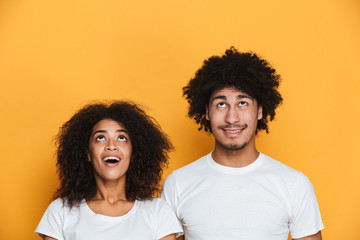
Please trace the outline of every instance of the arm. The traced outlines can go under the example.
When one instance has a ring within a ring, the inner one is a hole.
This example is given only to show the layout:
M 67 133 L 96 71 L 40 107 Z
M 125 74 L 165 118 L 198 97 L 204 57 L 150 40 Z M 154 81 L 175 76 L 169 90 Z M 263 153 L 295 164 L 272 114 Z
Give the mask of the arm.
M 321 230 L 320 232 L 319 230 L 319 232 L 313 235 L 311 235 L 306 237 L 295 239 L 298 240 L 322 240 Z
M 57 240 L 57 239 L 44 235 L 42 235 L 43 240 Z
M 290 188 L 292 200 L 292 210 L 290 227 L 290 231 L 292 239 L 311 240 L 320 240 L 322 239 L 320 231 L 325 227 L 322 222 L 319 208 L 314 189 L 310 181 L 304 174 L 299 174 L 297 179 L 291 190 Z
M 155 213 L 156 211 L 156 216 L 155 220 L 156 224 L 155 234 L 157 239 L 162 240 L 176 240 L 176 235 L 179 235 L 183 233 L 183 230 L 181 225 L 171 207 L 168 203 L 161 199 L 157 199 L 152 201 L 156 202 L 156 206 Z
M 161 197 L 164 200 L 170 205 L 174 213 L 176 213 L 178 200 L 177 194 L 174 177 L 173 174 L 170 174 L 165 180 L 162 188 Z M 175 238 L 178 240 L 183 240 L 185 239 L 184 235 L 182 235 Z
M 35 231 L 35 233 L 39 235 L 43 240 L 54 240 L 63 239 L 62 229 L 64 212 L 63 202 L 61 199 L 57 199 L 52 202 L 47 209 L 41 219 Z
M 171 235 L 167 235 L 166 237 L 159 239 L 162 240 L 176 240 L 176 235 L 174 234 L 169 234 Z

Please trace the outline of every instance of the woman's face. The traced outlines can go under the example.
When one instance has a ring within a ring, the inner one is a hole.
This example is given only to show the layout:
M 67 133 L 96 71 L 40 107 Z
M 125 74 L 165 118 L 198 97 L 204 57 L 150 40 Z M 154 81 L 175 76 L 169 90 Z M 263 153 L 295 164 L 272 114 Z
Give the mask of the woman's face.
M 89 148 L 88 159 L 92 164 L 94 168 L 95 178 L 96 180 L 109 181 L 124 179 L 125 180 L 130 161 L 132 150 L 132 145 L 127 131 L 122 124 L 111 119 L 103 119 L 96 123 L 93 127 L 89 142 Z

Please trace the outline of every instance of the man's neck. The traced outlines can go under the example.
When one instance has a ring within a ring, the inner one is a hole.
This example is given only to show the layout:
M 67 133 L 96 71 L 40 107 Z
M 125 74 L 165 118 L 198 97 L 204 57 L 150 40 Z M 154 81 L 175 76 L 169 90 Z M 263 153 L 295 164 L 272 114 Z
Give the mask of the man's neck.
M 259 154 L 259 153 L 255 147 L 255 145 L 248 145 L 242 149 L 240 150 L 228 150 L 215 144 L 215 148 L 212 154 L 212 159 L 213 157 L 214 161 L 222 165 L 230 167 L 237 167 L 235 168 L 243 167 L 247 166 L 252 163 L 258 158 Z

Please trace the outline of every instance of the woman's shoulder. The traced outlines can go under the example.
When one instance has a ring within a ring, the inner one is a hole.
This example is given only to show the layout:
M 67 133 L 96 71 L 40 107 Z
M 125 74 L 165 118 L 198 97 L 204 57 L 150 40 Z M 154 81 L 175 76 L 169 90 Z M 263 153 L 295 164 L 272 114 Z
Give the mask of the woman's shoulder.
M 54 212 L 60 212 L 58 211 L 65 212 L 70 212 L 78 210 L 85 202 L 85 200 L 84 200 L 77 205 L 75 206 L 70 207 L 68 202 L 66 199 L 60 198 L 56 198 L 58 199 L 53 200 L 49 205 L 47 209 L 47 211 Z
M 59 210 L 65 208 L 66 208 L 66 201 L 64 199 L 60 198 L 54 200 L 49 204 L 48 209 Z
M 148 200 L 140 201 L 138 202 L 146 209 L 146 213 L 144 213 L 148 218 L 151 223 L 155 228 L 157 239 L 160 239 L 170 234 L 177 233 L 182 233 L 183 231 L 181 226 L 172 208 L 167 202 L 160 198 L 153 198 Z
M 137 200 L 140 206 L 144 206 L 152 208 L 154 208 L 165 205 L 168 205 L 168 203 L 162 199 L 161 198 L 154 197 L 144 200 Z
M 156 197 L 144 200 L 137 200 L 139 208 L 150 212 L 156 214 L 160 212 L 167 211 L 172 211 L 171 207 L 170 206 L 167 202 L 160 198 L 154 198 Z

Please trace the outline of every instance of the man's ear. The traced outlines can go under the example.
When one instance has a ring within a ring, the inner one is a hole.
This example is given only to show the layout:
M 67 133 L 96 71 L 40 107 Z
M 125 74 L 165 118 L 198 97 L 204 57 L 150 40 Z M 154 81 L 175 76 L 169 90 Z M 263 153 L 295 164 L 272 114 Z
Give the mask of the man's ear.
M 209 118 L 209 109 L 207 105 L 206 106 L 206 120 L 210 121 Z
M 263 117 L 262 110 L 263 110 L 261 105 L 260 107 L 259 105 L 258 110 L 258 120 L 261 120 Z

